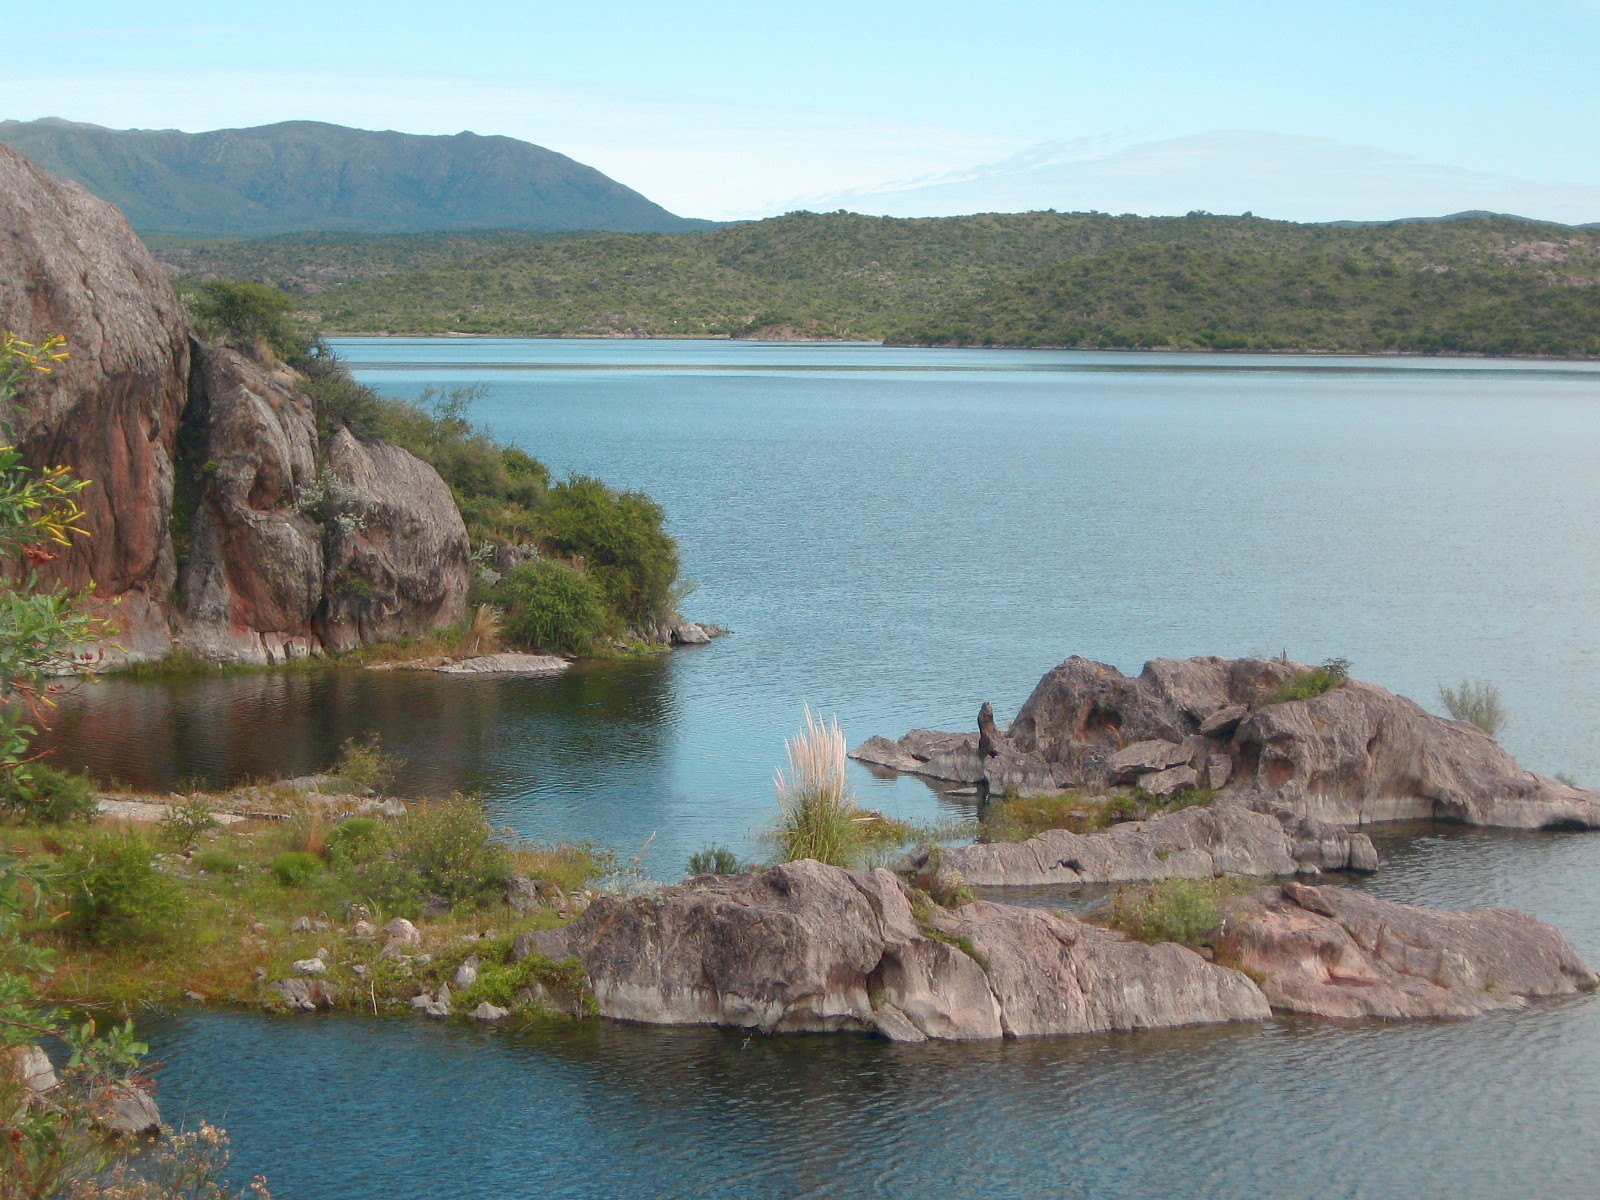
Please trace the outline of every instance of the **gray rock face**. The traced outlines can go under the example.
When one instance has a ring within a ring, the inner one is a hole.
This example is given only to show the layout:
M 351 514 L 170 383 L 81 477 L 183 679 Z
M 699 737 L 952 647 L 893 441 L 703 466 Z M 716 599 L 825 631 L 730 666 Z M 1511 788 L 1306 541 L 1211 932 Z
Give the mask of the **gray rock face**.
M 267 985 L 293 1012 L 311 1012 L 334 1008 L 336 991 L 318 978 L 295 977 L 272 981 Z
M 451 674 L 552 674 L 568 670 L 572 664 L 568 660 L 555 656 L 513 652 L 504 652 L 491 655 L 485 655 L 449 662 L 434 668 L 438 673 Z
M 142 1088 L 127 1084 L 114 1083 L 105 1087 L 92 1099 L 91 1112 L 95 1124 L 109 1133 L 125 1136 L 157 1136 L 161 1131 L 161 1116 L 154 1098 Z
M 42 581 L 78 589 L 94 583 L 98 600 L 119 602 L 114 614 L 121 631 L 106 651 L 108 658 L 152 658 L 165 654 L 171 641 L 166 601 L 174 583 L 175 565 L 168 529 L 173 505 L 173 450 L 186 395 L 190 344 L 184 312 L 165 275 L 117 210 L 79 186 L 49 174 L 6 145 L 0 148 L 0 325 L 37 344 L 54 334 L 68 335 L 71 357 L 51 374 L 30 377 L 21 398 L 24 410 L 15 426 L 16 442 L 31 467 L 64 465 L 93 485 L 81 496 L 91 537 L 79 539 L 52 562 L 39 565 Z
M 326 453 L 327 470 L 341 492 L 333 501 L 341 515 L 327 523 L 326 595 L 315 625 L 325 647 L 343 651 L 365 643 L 393 640 L 461 622 L 465 618 L 470 569 L 468 536 L 450 491 L 433 468 L 398 447 L 381 442 L 360 440 L 342 429 L 331 438 Z
M 889 871 L 853 872 L 804 861 L 773 868 L 759 875 L 704 876 L 654 897 L 600 898 L 570 927 L 520 937 L 518 949 L 560 960 L 574 954 L 586 969 L 600 1013 L 618 1019 L 664 1024 L 716 1024 L 778 1032 L 847 1030 L 878 1031 L 895 1038 L 977 1039 L 1262 1019 L 1269 1009 L 1249 979 L 1178 946 L 1145 946 L 1103 929 L 1039 910 L 976 902 L 952 911 L 933 909 L 919 925 L 907 890 Z
M 1275 1009 L 1335 1018 L 1410 1018 L 1467 1017 L 1491 1011 L 1524 1007 L 1534 998 L 1564 996 L 1595 989 L 1600 978 L 1579 958 L 1561 932 L 1523 913 L 1505 909 L 1435 910 L 1386 901 L 1342 888 L 1286 883 L 1232 904 L 1227 930 L 1241 965 L 1261 974 L 1263 991 Z
M 1477 825 L 1517 828 L 1600 828 L 1600 791 L 1566 785 L 1525 770 L 1488 735 L 1470 725 L 1440 718 L 1374 684 L 1353 680 L 1311 699 L 1269 704 L 1264 701 L 1305 668 L 1282 662 L 1212 658 L 1151 660 L 1138 677 L 1125 676 L 1111 666 L 1075 657 L 1051 671 L 1038 685 L 1005 735 L 994 733 L 981 772 L 993 794 L 1021 779 L 1053 779 L 1056 786 L 1103 790 L 1133 777 L 1148 791 L 1154 771 L 1190 768 L 1229 799 L 1268 801 L 1320 820 L 1352 824 L 1407 818 L 1444 818 Z M 896 742 L 873 738 L 856 755 L 899 769 L 929 773 L 912 740 L 918 733 Z M 974 735 L 941 734 L 947 740 Z
M 11 1077 L 20 1082 L 33 1093 L 47 1092 L 57 1086 L 58 1078 L 48 1055 L 41 1047 L 33 1044 L 24 1044 L 7 1048 L 2 1054 Z
M 230 347 L 196 348 L 189 418 L 201 435 L 191 468 L 199 489 L 180 586 L 184 644 L 207 658 L 265 663 L 308 655 L 321 646 L 312 624 L 323 594 L 324 559 L 321 529 L 295 505 L 316 480 L 317 436 L 312 400 L 301 390 L 299 376 L 279 363 L 258 361 Z
M 852 759 L 930 778 L 959 783 L 983 782 L 984 773 L 977 735 L 915 729 L 897 741 L 875 736 L 849 753 Z
M 1369 837 L 1341 826 L 1305 819 L 1286 809 L 1266 804 L 1251 808 L 1236 803 L 1221 803 L 1211 806 L 1187 808 L 1144 821 L 1122 823 L 1088 835 L 1054 829 L 1019 843 L 988 843 L 941 849 L 939 872 L 977 886 L 1025 886 L 1136 882 L 1173 878 L 1207 878 L 1230 873 L 1257 876 L 1313 874 L 1329 870 L 1375 871 L 1379 860 Z

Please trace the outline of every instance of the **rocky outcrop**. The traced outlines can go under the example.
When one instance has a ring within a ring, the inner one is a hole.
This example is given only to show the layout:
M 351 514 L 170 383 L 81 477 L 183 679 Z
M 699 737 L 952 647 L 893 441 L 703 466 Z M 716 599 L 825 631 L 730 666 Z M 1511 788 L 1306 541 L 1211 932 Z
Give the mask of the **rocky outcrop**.
M 325 600 L 315 624 L 325 647 L 339 651 L 370 642 L 389 641 L 461 622 L 466 614 L 470 548 L 464 523 L 447 485 L 433 468 L 401 448 L 379 441 L 364 441 L 341 429 L 332 436 L 326 451 L 329 509 Z
M 1368 836 L 1345 827 L 1303 818 L 1279 806 L 1224 803 L 1198 806 L 1081 835 L 1062 830 L 1047 831 L 1019 843 L 988 843 L 940 849 L 936 869 L 952 883 L 959 881 L 978 886 L 1023 886 L 1121 883 L 1176 878 L 1209 878 L 1220 875 L 1280 876 L 1349 870 L 1372 871 L 1378 866 L 1378 856 Z M 932 852 L 920 851 L 917 866 L 931 865 Z
M 1275 1010 L 1336 1018 L 1417 1018 L 1466 1017 L 1497 1010 L 1523 1008 L 1533 999 L 1564 996 L 1594 989 L 1600 979 L 1577 955 L 1561 932 L 1523 913 L 1506 909 L 1436 910 L 1391 902 L 1343 888 L 1285 883 L 1232 903 L 1223 936 L 1232 960 L 1252 973 Z
M 469 567 L 466 533 L 450 491 L 432 468 L 399 448 L 338 433 L 319 457 L 314 408 L 300 377 L 262 351 L 192 344 L 185 314 L 162 271 L 116 209 L 0 146 L 0 325 L 36 342 L 64 333 L 72 356 L 49 376 L 30 376 L 15 431 L 17 443 L 33 467 L 63 464 L 91 483 L 83 498 L 89 536 L 41 567 L 42 581 L 77 588 L 91 584 L 118 631 L 104 649 L 106 658 L 163 658 L 177 641 L 206 657 L 265 662 L 427 632 L 463 620 Z
M 185 644 L 206 658 L 267 662 L 306 656 L 321 646 L 313 622 L 324 594 L 323 530 L 297 505 L 317 476 L 317 434 L 314 409 L 295 372 L 269 359 L 265 363 L 237 350 L 220 347 L 196 354 L 189 417 L 197 443 L 187 449 L 187 483 L 195 492 L 180 592 Z
M 189 340 L 185 314 L 166 277 L 116 209 L 76 185 L 43 171 L 6 145 L 0 147 L 0 325 L 37 344 L 53 334 L 68 334 L 71 357 L 48 376 L 35 375 L 28 380 L 14 434 L 19 448 L 33 467 L 64 465 L 93 484 L 81 498 L 93 536 L 79 540 L 39 571 L 44 582 L 78 589 L 94 583 L 96 595 L 120 629 L 116 640 L 130 657 L 158 657 L 170 644 L 168 598 L 176 575 L 168 529 L 173 499 L 173 450 L 187 391 Z
M 1266 1019 L 1273 1010 L 1338 1017 L 1466 1016 L 1592 989 L 1598 980 L 1556 930 L 1522 913 L 1489 909 L 1455 913 L 1414 908 L 1343 889 L 1289 883 L 1228 901 L 1206 956 L 1173 943 L 1150 945 L 1064 914 L 978 900 L 947 910 L 912 892 L 891 873 L 846 871 L 806 859 L 749 875 L 696 877 L 656 895 L 600 898 L 570 927 L 518 934 L 511 958 L 578 959 L 602 1016 L 654 1024 L 709 1024 L 776 1032 L 863 1031 L 902 1041 L 968 1040 L 1143 1029 Z
M 959 769 L 982 780 L 992 793 L 1042 791 L 1078 787 L 1096 791 L 1132 783 L 1147 791 L 1199 785 L 1217 789 L 1225 799 L 1269 801 L 1318 820 L 1353 824 L 1407 818 L 1456 819 L 1472 825 L 1529 828 L 1600 828 L 1600 790 L 1573 787 L 1525 770 L 1486 733 L 1469 724 L 1440 718 L 1374 684 L 1351 680 L 1313 698 L 1270 703 L 1278 689 L 1307 669 L 1286 662 L 1213 658 L 1151 660 L 1138 677 L 1128 677 L 1110 666 L 1075 657 L 1051 671 L 1034 690 L 1007 732 L 989 737 L 916 731 L 897 742 L 874 738 L 853 753 L 857 758 L 945 779 L 949 764 L 920 748 L 935 745 L 959 746 Z
M 1249 979 L 1175 945 L 1150 946 L 1048 911 L 977 902 L 953 911 L 929 905 L 918 911 L 907 888 L 889 871 L 853 872 L 806 861 L 784 864 L 757 875 L 698 877 L 657 896 L 601 897 L 568 928 L 524 935 L 524 950 L 560 960 L 575 956 L 586 970 L 600 1013 L 613 1018 L 659 1024 L 714 1024 L 776 1032 L 860 1030 L 903 1040 L 1013 1037 L 1263 1019 L 1269 1007 Z

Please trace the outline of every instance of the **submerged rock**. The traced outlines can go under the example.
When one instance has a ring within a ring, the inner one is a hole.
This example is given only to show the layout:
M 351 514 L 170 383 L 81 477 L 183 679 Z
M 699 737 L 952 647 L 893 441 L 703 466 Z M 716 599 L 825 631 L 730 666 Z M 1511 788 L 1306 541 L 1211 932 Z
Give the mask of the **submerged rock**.
M 940 849 L 939 873 L 979 886 L 1020 886 L 1147 881 L 1169 878 L 1208 878 L 1223 874 L 1278 876 L 1336 870 L 1373 871 L 1379 860 L 1369 836 L 1338 825 L 1305 819 L 1278 805 L 1223 803 L 1184 809 L 1147 820 L 1122 823 L 1094 833 L 1079 834 L 1053 829 L 1018 843 L 986 843 Z M 926 865 L 932 856 L 923 850 L 915 865 Z
M 520 936 L 518 950 L 560 960 L 575 955 L 587 973 L 599 1013 L 619 1019 L 662 1024 L 714 1024 L 776 1032 L 853 1030 L 881 1032 L 898 1040 L 992 1038 L 1264 1019 L 1270 1009 L 1251 980 L 1175 945 L 1147 946 L 1107 930 L 1046 911 L 978 902 L 953 911 L 931 906 L 918 912 L 908 889 L 890 871 L 852 872 L 805 860 L 751 875 L 704 876 L 655 896 L 599 897 L 573 926 Z
M 572 664 L 569 660 L 555 656 L 512 652 L 506 652 L 451 661 L 433 668 L 437 673 L 452 674 L 552 674 L 568 670 Z
M 1558 930 L 1526 914 L 1507 909 L 1437 910 L 1392 902 L 1343 888 L 1287 883 L 1230 904 L 1225 936 L 1237 962 L 1260 977 L 1262 990 L 1275 1010 L 1338 1018 L 1409 1018 L 1468 1017 L 1491 1011 L 1526 1007 L 1531 999 L 1562 996 L 1593 990 L 1600 981 Z
M 1044 676 L 1005 734 L 936 734 L 918 730 L 897 741 L 874 737 L 852 752 L 857 759 L 941 779 L 953 777 L 929 744 L 961 745 L 962 775 L 983 781 L 992 794 L 1074 788 L 1100 790 L 1127 783 L 1163 792 L 1204 783 L 1232 800 L 1272 802 L 1312 819 L 1350 824 L 1397 819 L 1452 819 L 1475 825 L 1515 828 L 1600 828 L 1600 790 L 1576 787 L 1525 770 L 1491 736 L 1471 725 L 1438 717 L 1374 684 L 1351 680 L 1311 699 L 1267 702 L 1306 669 L 1287 662 L 1215 658 L 1153 659 L 1133 678 L 1110 666 L 1074 656 Z

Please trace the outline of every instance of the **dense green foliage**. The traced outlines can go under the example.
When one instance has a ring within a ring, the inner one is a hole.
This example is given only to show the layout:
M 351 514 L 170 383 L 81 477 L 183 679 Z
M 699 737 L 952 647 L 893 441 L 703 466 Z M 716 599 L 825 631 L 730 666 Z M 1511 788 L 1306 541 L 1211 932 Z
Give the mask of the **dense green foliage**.
M 598 479 L 577 475 L 551 488 L 544 516 L 548 539 L 555 551 L 581 558 L 607 606 L 625 622 L 633 626 L 656 619 L 669 611 L 679 564 L 675 542 L 663 532 L 664 512 L 642 492 L 614 492 Z
M 264 342 L 283 358 L 296 362 L 307 354 L 306 338 L 295 328 L 292 317 L 296 307 L 290 297 L 273 287 L 255 282 L 232 280 L 213 280 L 200 285 L 188 305 L 188 310 L 203 334 L 243 345 Z
M 457 796 L 449 800 L 413 805 L 404 817 L 361 839 L 359 847 L 347 841 L 341 846 L 343 884 L 362 898 L 390 911 L 401 908 L 411 911 L 424 899 L 437 896 L 452 904 L 482 904 L 501 897 L 515 866 L 511 846 L 497 837 L 476 800 Z
M 97 813 L 98 799 L 93 782 L 84 776 L 61 770 L 40 761 L 27 764 L 26 778 L 19 778 L 16 772 L 0 773 L 0 808 L 46 824 L 66 824 L 90 819 Z
M 502 136 L 430 136 L 363 130 L 310 121 L 291 121 L 258 127 L 189 133 L 173 130 L 117 130 L 56 119 L 0 122 L 0 138 L 47 169 L 74 180 L 120 208 L 139 232 L 254 237 L 293 231 L 394 232 L 476 229 L 676 231 L 706 224 L 677 217 L 595 169 L 540 146 Z
M 1304 246 L 1253 244 L 1124 248 L 1061 264 L 1002 283 L 951 311 L 905 326 L 890 335 L 895 342 L 948 345 L 1153 349 L 1294 350 L 1385 353 L 1600 356 L 1600 255 L 1592 238 L 1582 238 L 1559 258 L 1518 262 L 1513 244 L 1484 249 L 1461 242 L 1452 226 L 1408 225 L 1375 231 L 1342 231 Z
M 562 561 L 540 558 L 519 565 L 507 575 L 497 593 L 504 610 L 503 631 L 518 643 L 558 654 L 578 655 L 590 651 L 615 623 L 592 574 Z
M 1496 216 L 1368 225 L 1311 225 L 1200 213 L 1168 218 L 1037 212 L 920 219 L 802 213 L 700 233 L 673 235 L 594 235 L 516 244 L 475 255 L 481 244 L 462 243 L 454 262 L 437 245 L 410 249 L 386 240 L 340 249 L 339 275 L 358 280 L 307 299 L 327 327 L 349 331 L 574 336 L 776 336 L 884 338 L 908 343 L 1600 355 L 1600 231 Z M 232 263 L 274 279 L 310 277 L 318 249 L 254 242 L 190 250 L 185 269 L 201 271 Z
M 65 852 L 61 858 L 65 894 L 69 904 L 69 927 L 80 937 L 98 944 L 133 941 L 165 935 L 179 921 L 187 904 L 183 888 L 156 865 L 154 847 L 139 834 L 97 834 Z

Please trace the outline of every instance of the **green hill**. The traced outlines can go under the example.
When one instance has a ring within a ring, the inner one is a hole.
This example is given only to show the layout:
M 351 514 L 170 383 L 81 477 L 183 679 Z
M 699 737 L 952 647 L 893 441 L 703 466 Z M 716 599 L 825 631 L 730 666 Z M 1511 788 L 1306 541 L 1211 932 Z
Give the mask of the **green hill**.
M 1342 227 L 1193 214 L 1182 219 L 1043 213 L 908 220 L 804 212 L 688 236 L 591 236 L 513 247 L 472 259 L 336 287 L 309 301 L 326 327 L 353 332 L 434 333 L 449 331 L 534 336 L 775 336 L 878 338 L 909 344 L 1181 347 L 1600 355 L 1600 232 L 1494 216 Z
M 1126 246 L 1022 274 L 935 315 L 912 319 L 887 336 L 896 344 L 980 346 L 1337 351 L 1600 357 L 1600 239 L 1595 233 L 1494 218 L 1331 231 L 1297 231 L 1293 240 L 1239 236 L 1217 243 Z
M 0 121 L 0 139 L 46 168 L 78 182 L 120 208 L 140 233 L 251 237 L 294 231 L 411 232 L 471 229 L 681 231 L 710 224 L 678 217 L 596 170 L 550 150 L 511 138 L 463 133 L 444 137 L 368 131 L 309 121 L 192 134 L 174 130 L 116 130 L 52 118 L 30 122 Z

